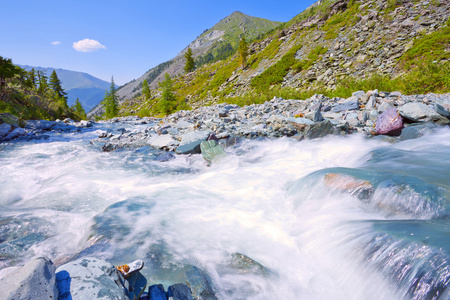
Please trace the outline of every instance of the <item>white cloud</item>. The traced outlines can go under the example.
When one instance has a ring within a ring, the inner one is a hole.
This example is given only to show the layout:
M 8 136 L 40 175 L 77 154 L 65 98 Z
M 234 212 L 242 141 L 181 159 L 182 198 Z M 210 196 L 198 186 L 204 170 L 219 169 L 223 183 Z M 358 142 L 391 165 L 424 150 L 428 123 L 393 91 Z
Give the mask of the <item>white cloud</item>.
M 72 47 L 76 50 L 82 52 L 89 52 L 96 51 L 102 49 L 106 49 L 106 46 L 102 45 L 102 44 L 95 40 L 89 39 L 84 39 L 77 42 L 74 42 Z
M 59 45 L 62 43 L 59 41 L 54 41 L 50 43 L 53 45 Z

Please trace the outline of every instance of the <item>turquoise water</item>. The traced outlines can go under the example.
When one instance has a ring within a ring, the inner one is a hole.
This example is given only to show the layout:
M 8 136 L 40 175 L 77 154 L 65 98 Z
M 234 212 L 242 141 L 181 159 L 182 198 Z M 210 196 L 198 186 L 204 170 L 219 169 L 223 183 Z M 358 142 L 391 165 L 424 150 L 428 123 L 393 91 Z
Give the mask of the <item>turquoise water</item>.
M 227 156 L 209 167 L 200 155 L 180 156 L 164 163 L 156 159 L 164 153 L 147 147 L 104 153 L 99 146 L 89 142 L 108 127 L 129 127 L 138 129 L 145 125 L 119 124 L 96 124 L 94 128 L 78 133 L 62 134 L 52 133 L 49 140 L 0 144 L 0 269 L 20 264 L 32 257 L 46 255 L 58 264 L 82 255 L 93 255 L 105 258 L 118 265 L 137 259 L 144 259 L 145 267 L 142 272 L 150 283 L 184 282 L 183 274 L 188 265 L 195 265 L 208 272 L 212 279 L 218 296 L 226 299 L 448 299 L 450 236 L 449 210 L 450 188 L 450 129 L 441 129 L 421 138 L 393 144 L 356 135 L 298 142 L 287 138 L 254 141 L 246 140 L 227 150 Z M 232 253 L 243 253 L 263 265 L 270 271 L 264 274 L 232 267 Z M 348 181 L 363 184 L 364 188 L 349 188 L 327 182 L 327 174 L 338 174 Z

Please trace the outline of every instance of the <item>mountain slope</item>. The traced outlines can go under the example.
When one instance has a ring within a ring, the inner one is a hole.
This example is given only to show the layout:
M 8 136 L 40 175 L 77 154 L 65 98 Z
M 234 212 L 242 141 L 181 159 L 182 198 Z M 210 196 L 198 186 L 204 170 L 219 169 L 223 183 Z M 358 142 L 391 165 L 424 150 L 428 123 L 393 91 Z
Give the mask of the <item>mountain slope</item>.
M 365 89 L 400 90 L 407 93 L 450 92 L 450 2 L 443 0 L 426 1 L 376 0 L 321 0 L 297 16 L 280 29 L 265 38 L 250 45 L 248 63 L 245 69 L 240 68 L 236 55 L 226 60 L 203 66 L 192 73 L 181 76 L 175 79 L 176 94 L 180 100 L 186 99 L 191 107 L 214 104 L 220 102 L 247 104 L 269 100 L 275 96 L 300 99 L 307 94 L 321 93 L 333 96 L 348 97 L 349 90 Z M 157 105 L 159 97 L 150 102 L 134 101 L 123 113 L 127 114 L 145 111 L 158 114 Z
M 20 66 L 29 72 L 33 67 L 37 71 L 43 71 L 49 77 L 54 69 L 62 83 L 62 87 L 68 94 L 68 105 L 70 106 L 74 104 L 77 98 L 79 99 L 86 112 L 90 111 L 93 108 L 102 100 L 105 94 L 105 90 L 109 90 L 111 83 L 97 78 L 86 73 L 73 71 L 62 69 L 36 67 L 26 65 Z
M 158 82 L 162 81 L 166 72 L 174 77 L 184 73 L 184 66 L 185 62 L 184 53 L 188 48 L 192 48 L 194 58 L 197 58 L 206 53 L 212 48 L 220 43 L 229 44 L 236 49 L 240 39 L 243 35 L 247 40 L 252 40 L 261 35 L 279 26 L 283 23 L 250 16 L 244 14 L 240 12 L 233 12 L 232 14 L 223 19 L 211 28 L 205 31 L 184 49 L 174 58 L 151 69 L 139 78 L 122 86 L 117 92 L 119 98 L 119 102 L 122 103 L 127 99 L 132 99 L 141 94 L 142 81 L 146 78 L 152 90 L 158 87 Z M 88 116 L 100 115 L 104 112 L 99 104 Z

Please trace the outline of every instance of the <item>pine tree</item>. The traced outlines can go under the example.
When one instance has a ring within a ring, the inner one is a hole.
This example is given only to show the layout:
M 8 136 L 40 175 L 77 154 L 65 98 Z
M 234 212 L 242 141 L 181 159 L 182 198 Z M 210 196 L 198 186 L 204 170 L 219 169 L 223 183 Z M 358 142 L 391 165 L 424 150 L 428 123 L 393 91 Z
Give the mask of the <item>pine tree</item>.
M 243 69 L 246 67 L 248 52 L 248 46 L 246 41 L 244 37 L 242 37 L 240 41 L 238 52 L 239 52 L 239 60 L 240 64 Z
M 49 83 L 50 87 L 59 98 L 65 98 L 67 101 L 67 96 L 66 98 L 67 93 L 64 90 L 61 85 L 62 84 L 57 75 L 55 70 L 54 69 L 50 77 Z
M 73 109 L 76 115 L 82 119 L 86 119 L 86 113 L 78 98 L 77 98 L 75 103 L 73 107 Z
M 110 90 L 105 92 L 105 96 L 103 100 L 103 103 L 105 107 L 105 116 L 108 120 L 109 119 L 116 117 L 118 114 L 118 105 L 116 91 L 115 85 L 113 77 L 112 76 Z
M 0 89 L 1 91 L 6 84 L 6 79 L 12 78 L 13 77 L 17 74 L 18 70 L 13 64 L 11 59 L 7 59 L 0 56 Z
M 173 108 L 176 101 L 176 98 L 173 92 L 173 83 L 168 73 L 165 74 L 165 79 L 164 81 L 159 83 L 159 85 L 162 89 L 162 98 L 160 103 L 160 107 L 161 107 L 163 113 L 168 114 L 172 109 Z
M 188 48 L 184 56 L 186 60 L 186 61 L 184 69 L 186 73 L 188 73 L 194 71 L 195 67 L 195 62 L 193 58 L 192 48 Z
M 144 95 L 145 99 L 146 100 L 150 99 L 151 96 L 150 89 L 149 87 L 146 79 L 145 78 L 142 84 L 142 94 Z
M 47 90 L 48 86 L 48 79 L 44 72 L 40 71 L 37 71 L 38 85 L 38 92 L 42 94 Z

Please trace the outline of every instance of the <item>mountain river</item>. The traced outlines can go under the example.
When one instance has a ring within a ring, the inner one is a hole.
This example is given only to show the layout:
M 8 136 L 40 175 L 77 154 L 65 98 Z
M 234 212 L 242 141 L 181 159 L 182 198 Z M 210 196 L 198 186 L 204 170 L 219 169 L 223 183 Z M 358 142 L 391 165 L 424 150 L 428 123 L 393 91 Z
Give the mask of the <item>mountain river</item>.
M 46 140 L 0 144 L 0 269 L 22 264 L 33 257 L 48 256 L 57 265 L 80 256 L 95 256 L 105 258 L 117 266 L 138 259 L 144 260 L 145 266 L 141 272 L 150 284 L 184 282 L 184 270 L 192 264 L 209 273 L 219 299 L 449 299 L 450 263 L 450 129 L 442 128 L 420 138 L 392 144 L 377 138 L 370 139 L 358 134 L 302 141 L 286 138 L 270 140 L 245 140 L 226 150 L 227 156 L 208 166 L 201 155 L 178 155 L 166 162 L 159 159 L 164 152 L 147 147 L 104 152 L 90 141 L 106 130 L 121 127 L 132 129 L 147 126 L 130 123 L 101 123 L 74 133 L 49 133 L 50 138 Z M 372 186 L 368 191 L 358 192 L 328 183 L 326 174 L 341 174 L 343 178 Z M 265 267 L 251 269 L 233 267 L 232 260 L 235 253 L 241 253 Z

